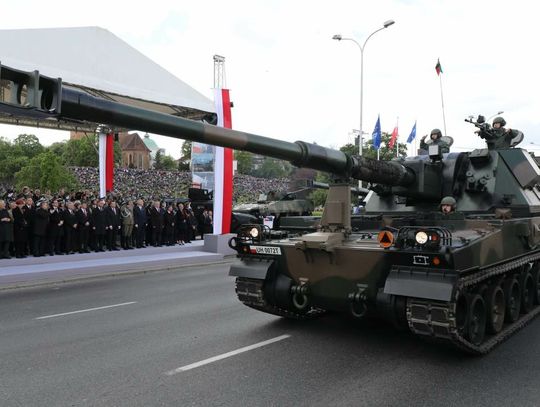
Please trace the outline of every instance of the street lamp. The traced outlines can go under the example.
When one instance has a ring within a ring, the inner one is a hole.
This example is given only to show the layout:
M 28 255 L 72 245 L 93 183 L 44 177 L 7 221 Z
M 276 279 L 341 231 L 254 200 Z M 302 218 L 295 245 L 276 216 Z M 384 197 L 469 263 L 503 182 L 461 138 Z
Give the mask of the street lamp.
M 488 121 L 492 119 L 493 117 L 498 116 L 504 113 L 504 111 L 498 111 L 498 112 L 489 117 L 486 121 Z
M 367 41 L 376 33 L 394 24 L 396 22 L 393 20 L 388 20 L 383 23 L 383 27 L 380 28 L 371 33 L 366 39 L 362 45 L 357 41 L 353 38 L 349 38 L 343 37 L 339 34 L 333 35 L 332 39 L 340 41 L 343 40 L 348 40 L 353 42 L 359 47 L 361 54 L 360 80 L 360 121 L 359 148 L 359 155 L 362 156 L 363 134 L 363 76 L 363 54 Z

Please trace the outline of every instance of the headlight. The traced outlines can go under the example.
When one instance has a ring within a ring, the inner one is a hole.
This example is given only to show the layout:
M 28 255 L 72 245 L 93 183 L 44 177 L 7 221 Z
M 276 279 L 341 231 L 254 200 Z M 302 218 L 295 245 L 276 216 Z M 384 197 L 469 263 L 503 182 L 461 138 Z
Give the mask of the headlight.
M 249 232 L 250 236 L 253 238 L 257 238 L 259 235 L 259 231 L 256 227 L 252 228 Z
M 426 243 L 428 241 L 428 237 L 427 233 L 423 231 L 416 232 L 415 239 L 417 243 L 422 245 Z

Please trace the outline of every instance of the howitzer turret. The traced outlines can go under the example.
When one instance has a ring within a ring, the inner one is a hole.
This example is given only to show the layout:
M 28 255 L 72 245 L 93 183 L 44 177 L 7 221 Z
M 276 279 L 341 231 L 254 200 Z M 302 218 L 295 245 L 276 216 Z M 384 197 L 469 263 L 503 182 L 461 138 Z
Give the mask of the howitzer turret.
M 296 165 L 333 173 L 335 184 L 330 188 L 319 232 L 274 241 L 262 225 L 245 225 L 229 243 L 237 251 L 239 260 L 231 268 L 230 275 L 236 276 L 236 292 L 240 301 L 253 309 L 287 318 L 300 319 L 316 317 L 327 310 L 345 312 L 359 319 L 371 314 L 390 321 L 399 328 L 440 340 L 472 353 L 485 353 L 517 331 L 540 312 L 540 169 L 528 152 L 515 148 L 494 148 L 442 155 L 435 146 L 429 146 L 429 155 L 385 162 L 350 156 L 341 152 L 300 141 L 292 143 L 221 128 L 93 97 L 81 91 L 62 86 L 60 81 L 1 67 L 0 76 L 4 98 L 0 110 L 5 114 L 51 120 L 103 124 L 117 128 L 134 129 L 252 152 L 289 161 Z M 353 232 L 350 227 L 350 177 L 371 183 L 365 213 Z M 22 103 L 23 87 L 26 93 L 26 103 Z

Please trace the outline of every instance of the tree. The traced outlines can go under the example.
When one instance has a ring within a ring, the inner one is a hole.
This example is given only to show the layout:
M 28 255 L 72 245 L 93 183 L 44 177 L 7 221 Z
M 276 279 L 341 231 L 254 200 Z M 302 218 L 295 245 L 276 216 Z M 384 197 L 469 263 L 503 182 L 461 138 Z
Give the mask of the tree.
M 61 142 L 56 142 L 52 144 L 48 147 L 47 146 L 46 151 L 50 151 L 58 157 L 60 157 L 63 164 L 64 153 L 67 145 L 67 141 L 63 141 Z
M 265 158 L 261 166 L 256 170 L 253 173 L 254 176 L 264 178 L 282 178 L 288 176 L 292 170 L 292 166 L 288 162 L 271 158 Z
M 113 152 L 114 156 L 114 163 L 119 166 L 123 165 L 122 164 L 122 150 L 121 145 L 119 141 L 114 141 L 114 148 Z
M 244 151 L 234 150 L 234 158 L 237 162 L 237 171 L 239 174 L 243 174 L 247 175 L 252 173 L 253 163 L 253 154 L 249 152 Z
M 379 159 L 386 161 L 396 158 L 396 145 L 391 151 L 388 147 L 391 137 L 391 133 L 382 132 L 381 138 L 381 142 L 379 154 Z M 377 151 L 373 147 L 373 139 L 369 139 L 364 143 L 363 150 L 363 156 L 374 159 L 378 158 L 377 157 Z M 402 143 L 398 143 L 398 151 L 400 157 L 406 157 L 406 144 Z
M 15 173 L 21 169 L 28 161 L 28 157 L 23 154 L 23 150 L 20 146 L 16 146 L 6 139 L 0 136 L 0 180 L 11 182 L 14 180 Z
M 178 164 L 177 169 L 180 171 L 189 171 L 190 167 L 189 160 L 184 160 L 184 157 L 182 157 L 178 160 Z
M 36 136 L 31 134 L 21 134 L 14 140 L 13 145 L 20 151 L 20 155 L 32 158 L 43 152 L 44 148 L 41 144 Z
M 159 169 L 171 171 L 175 170 L 177 166 L 176 162 L 172 156 L 168 155 L 163 155 L 161 159 L 161 168 L 159 168 Z
M 99 167 L 99 151 L 98 136 L 95 134 L 85 134 L 81 139 L 71 139 L 66 142 L 62 153 L 61 162 L 65 165 L 69 166 L 88 167 Z M 121 165 L 122 157 L 121 145 L 118 141 L 114 141 L 114 157 L 113 159 L 115 164 Z
M 191 160 L 192 141 L 186 140 L 185 140 L 182 145 L 181 150 L 181 159 L 185 162 L 187 162 Z
M 32 188 L 38 188 L 45 190 L 57 191 L 61 188 L 72 189 L 78 187 L 77 182 L 73 176 L 61 163 L 59 158 L 52 151 L 47 151 L 31 159 L 20 171 L 15 174 L 16 183 L 18 188 L 28 185 Z
M 163 169 L 162 168 L 162 153 L 160 149 L 158 149 L 155 155 L 154 159 L 153 168 L 159 170 Z
M 326 201 L 328 191 L 323 189 L 316 189 L 310 193 L 309 197 L 313 202 L 315 206 L 323 206 Z M 316 181 L 329 184 L 332 181 L 329 173 L 318 171 L 315 178 Z
M 3 158 L 0 157 L 0 171 L 1 177 L 4 181 L 11 182 L 14 180 L 15 174 L 23 168 L 29 161 L 27 157 L 23 156 L 10 156 Z
M 354 144 L 350 143 L 347 144 L 341 147 L 340 148 L 339 150 L 352 156 L 353 155 L 357 155 L 358 149 Z
M 65 165 L 69 166 L 92 167 L 98 167 L 99 163 L 97 139 L 96 135 L 83 136 L 81 139 L 71 139 L 67 141 L 62 160 Z

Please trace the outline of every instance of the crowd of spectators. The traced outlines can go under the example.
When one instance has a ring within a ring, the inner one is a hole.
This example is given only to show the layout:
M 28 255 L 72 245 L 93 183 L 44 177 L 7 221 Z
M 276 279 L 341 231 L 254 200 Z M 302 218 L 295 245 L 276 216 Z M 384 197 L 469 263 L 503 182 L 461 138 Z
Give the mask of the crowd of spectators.
M 195 214 L 188 202 L 168 203 L 157 200 L 146 204 L 142 198 L 135 201 L 129 200 L 120 205 L 113 199 L 68 200 L 63 190 L 49 200 L 42 196 L 39 190 L 31 191 L 25 188 L 16 200 L 0 200 L 0 259 L 15 257 L 23 258 L 29 255 L 36 257 L 72 254 L 76 252 L 83 253 L 108 251 L 127 250 L 152 246 L 172 245 L 191 243 L 199 234 L 202 240 L 205 233 L 211 233 L 213 226 L 212 211 L 204 209 L 201 214 Z
M 67 191 L 63 189 L 56 192 L 32 190 L 28 187 L 17 190 L 8 184 L 0 184 L 0 258 L 70 254 L 77 252 L 97 251 L 141 248 L 150 245 L 154 246 L 184 244 L 213 231 L 212 210 L 205 209 L 200 213 L 194 213 L 186 199 L 191 182 L 191 172 L 177 171 L 115 169 L 114 190 L 105 197 L 100 197 L 95 189 L 98 184 L 98 172 L 96 168 L 84 167 L 70 167 L 81 187 L 79 191 Z M 235 175 L 233 202 L 257 201 L 259 194 L 274 190 L 287 190 L 287 179 L 265 179 L 244 175 Z
M 114 176 L 114 196 L 119 199 L 135 199 L 141 197 L 146 200 L 153 199 L 162 199 L 188 197 L 188 189 L 191 185 L 191 173 L 186 171 L 173 171 L 126 169 L 116 169 Z M 257 178 L 248 175 L 236 174 L 233 180 L 233 203 L 255 202 L 261 193 L 266 193 L 273 190 L 285 191 L 288 186 L 288 180 L 284 178 L 272 179 Z M 89 167 L 70 167 L 82 190 L 92 191 L 99 184 L 98 169 Z

